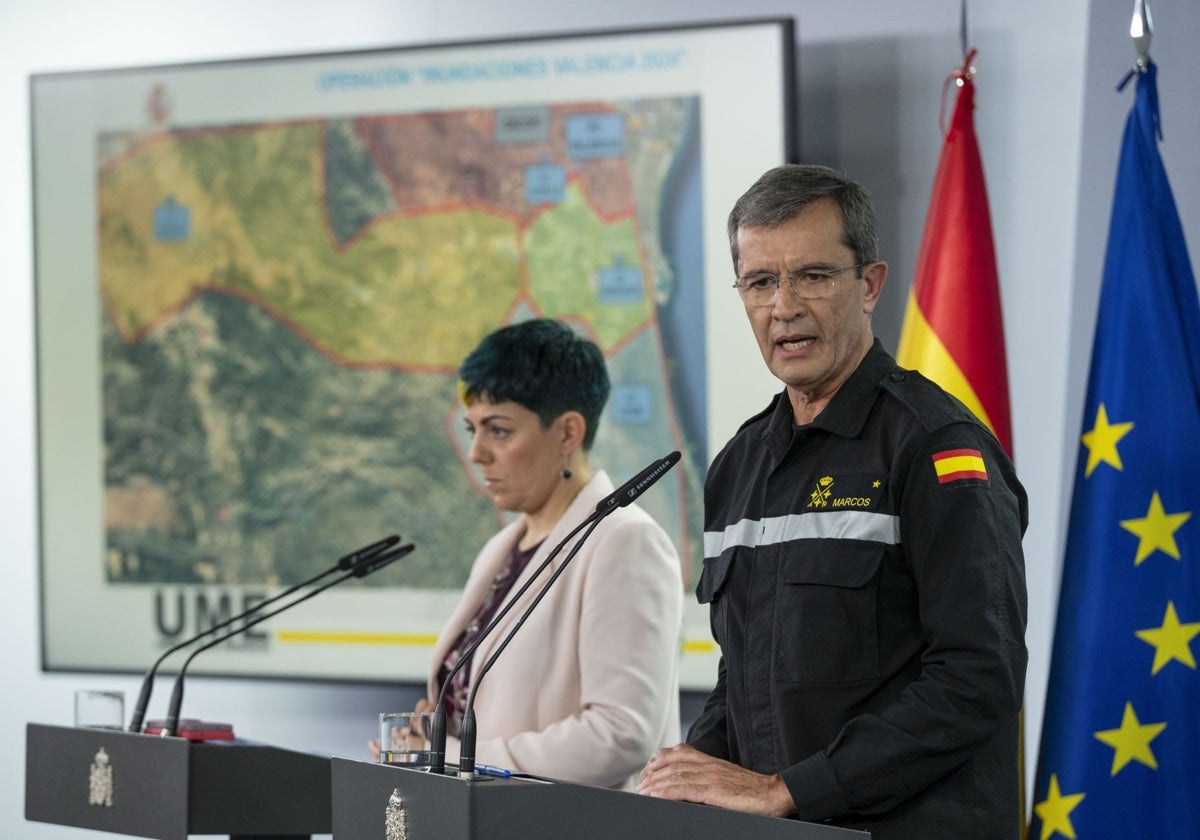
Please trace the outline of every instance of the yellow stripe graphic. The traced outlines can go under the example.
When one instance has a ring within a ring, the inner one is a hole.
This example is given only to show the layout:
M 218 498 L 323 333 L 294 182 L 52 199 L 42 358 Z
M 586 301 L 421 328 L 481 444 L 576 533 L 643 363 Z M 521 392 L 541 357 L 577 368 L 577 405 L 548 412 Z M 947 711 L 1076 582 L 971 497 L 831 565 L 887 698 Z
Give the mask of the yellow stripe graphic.
M 327 631 L 304 631 L 286 630 L 275 633 L 276 642 L 287 644 L 375 645 L 432 647 L 438 637 L 432 634 L 375 633 Z
M 274 636 L 275 640 L 282 644 L 376 645 L 389 646 L 433 647 L 438 637 L 432 634 L 374 633 L 338 631 L 310 631 L 286 630 L 277 632 Z M 712 640 L 692 639 L 681 642 L 681 651 L 686 654 L 707 654 L 716 651 L 716 645 Z

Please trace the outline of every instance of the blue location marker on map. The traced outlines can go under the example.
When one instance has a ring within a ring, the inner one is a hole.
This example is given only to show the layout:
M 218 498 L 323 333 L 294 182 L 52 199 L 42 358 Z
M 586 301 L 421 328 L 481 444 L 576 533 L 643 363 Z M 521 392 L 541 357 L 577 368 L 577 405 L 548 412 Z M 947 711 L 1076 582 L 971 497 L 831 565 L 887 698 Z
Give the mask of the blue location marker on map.
M 182 241 L 188 239 L 190 235 L 190 209 L 185 205 L 178 203 L 173 196 L 169 196 L 154 211 L 153 226 L 155 239 L 163 242 Z
M 565 123 L 565 136 L 568 154 L 573 158 L 598 158 L 620 156 L 625 154 L 624 115 L 617 113 L 595 113 L 568 117 Z
M 525 202 L 531 205 L 560 203 L 564 200 L 566 171 L 564 167 L 548 163 L 548 156 L 543 156 L 540 163 L 525 168 Z
M 614 304 L 626 304 L 639 303 L 644 300 L 645 294 L 642 271 L 640 267 L 628 264 L 623 257 L 616 257 L 611 266 L 600 269 L 598 273 L 598 297 L 601 303 Z
M 610 418 L 614 423 L 622 426 L 639 425 L 649 425 L 653 420 L 653 395 L 651 387 L 645 384 L 615 384 L 612 389 L 609 406 Z

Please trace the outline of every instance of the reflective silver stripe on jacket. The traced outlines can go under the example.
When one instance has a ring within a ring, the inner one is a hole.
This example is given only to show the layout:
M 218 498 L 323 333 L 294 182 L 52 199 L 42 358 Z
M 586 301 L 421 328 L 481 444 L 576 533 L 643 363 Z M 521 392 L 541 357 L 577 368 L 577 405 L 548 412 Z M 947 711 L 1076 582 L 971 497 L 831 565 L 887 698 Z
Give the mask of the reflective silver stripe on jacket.
M 705 531 L 704 536 L 705 558 L 715 558 L 728 549 L 738 546 L 750 547 L 771 545 L 801 539 L 851 539 L 876 542 L 888 545 L 900 544 L 900 521 L 898 516 L 865 511 L 841 510 L 795 514 L 758 520 L 744 519 L 727 527 L 722 531 Z

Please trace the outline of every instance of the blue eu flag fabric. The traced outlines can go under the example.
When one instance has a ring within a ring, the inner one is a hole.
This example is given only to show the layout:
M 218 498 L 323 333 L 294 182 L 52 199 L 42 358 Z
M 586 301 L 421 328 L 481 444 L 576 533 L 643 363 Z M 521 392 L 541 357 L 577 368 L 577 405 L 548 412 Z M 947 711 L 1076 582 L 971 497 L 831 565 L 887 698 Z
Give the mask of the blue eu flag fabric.
M 1200 306 L 1182 229 L 1157 145 L 1160 136 L 1155 67 L 1151 64 L 1138 74 L 1136 99 L 1125 129 L 1118 170 L 1070 516 L 1044 726 L 1038 760 L 1030 839 L 1200 838 L 1200 500 Z

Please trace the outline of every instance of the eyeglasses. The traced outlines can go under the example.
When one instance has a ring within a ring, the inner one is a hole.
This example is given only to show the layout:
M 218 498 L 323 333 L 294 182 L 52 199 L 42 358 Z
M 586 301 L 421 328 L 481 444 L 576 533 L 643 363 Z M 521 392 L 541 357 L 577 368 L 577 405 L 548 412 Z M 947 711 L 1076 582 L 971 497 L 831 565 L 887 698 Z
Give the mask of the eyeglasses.
M 787 286 L 792 295 L 797 298 L 807 300 L 824 298 L 831 294 L 835 287 L 835 276 L 844 272 L 863 268 L 872 263 L 867 262 L 836 269 L 819 266 L 810 266 L 802 267 L 786 276 Z M 763 307 L 773 305 L 785 278 L 765 273 L 757 273 L 739 277 L 732 287 L 737 289 L 744 303 L 750 307 Z

